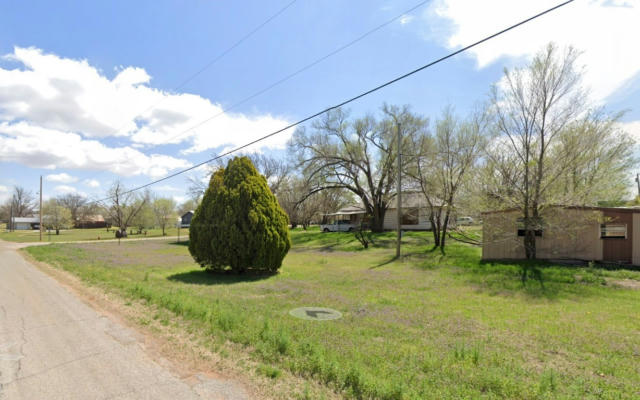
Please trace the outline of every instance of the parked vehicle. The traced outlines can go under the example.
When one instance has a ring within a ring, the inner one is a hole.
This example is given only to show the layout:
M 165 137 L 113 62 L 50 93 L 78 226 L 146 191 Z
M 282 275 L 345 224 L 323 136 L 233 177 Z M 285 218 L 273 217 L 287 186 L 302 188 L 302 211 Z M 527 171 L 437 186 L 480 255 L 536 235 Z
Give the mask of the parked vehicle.
M 320 229 L 324 232 L 350 232 L 356 229 L 356 224 L 351 223 L 349 220 L 339 220 L 326 224 L 322 224 Z
M 457 218 L 456 223 L 459 226 L 464 226 L 473 225 L 474 223 L 474 221 L 472 217 L 464 216 L 466 217 L 461 217 Z

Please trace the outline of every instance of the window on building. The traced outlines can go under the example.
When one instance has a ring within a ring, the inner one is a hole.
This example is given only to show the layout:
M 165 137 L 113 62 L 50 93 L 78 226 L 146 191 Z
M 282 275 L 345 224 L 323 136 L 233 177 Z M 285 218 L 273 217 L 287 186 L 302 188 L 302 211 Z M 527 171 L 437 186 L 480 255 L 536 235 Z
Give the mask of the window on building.
M 620 238 L 627 239 L 627 224 L 601 224 L 601 238 L 605 239 L 608 238 Z
M 408 209 L 403 212 L 402 219 L 402 225 L 418 225 L 419 223 L 419 209 L 415 208 L 411 208 L 413 209 Z
M 517 225 L 518 227 L 517 232 L 517 236 L 522 237 L 526 236 L 525 235 L 525 229 L 524 218 L 521 217 L 517 219 Z M 540 237 L 542 236 L 543 229 L 541 229 L 542 227 L 542 220 L 539 220 L 538 222 L 533 225 L 538 227 L 536 228 L 538 229 L 534 229 L 534 232 L 535 236 Z
M 520 237 L 524 237 L 525 235 L 525 230 L 523 229 L 518 229 L 517 234 Z M 540 237 L 542 236 L 542 230 L 535 230 L 534 232 L 535 236 Z

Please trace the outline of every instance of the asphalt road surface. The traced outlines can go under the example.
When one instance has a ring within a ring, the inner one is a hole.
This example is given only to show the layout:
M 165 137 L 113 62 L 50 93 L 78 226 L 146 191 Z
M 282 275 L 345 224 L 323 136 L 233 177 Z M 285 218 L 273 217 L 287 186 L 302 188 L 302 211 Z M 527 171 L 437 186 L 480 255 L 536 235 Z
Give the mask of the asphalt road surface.
M 247 399 L 245 390 L 230 382 L 200 377 L 194 382 L 184 382 L 148 356 L 140 344 L 136 333 L 98 313 L 61 286 L 53 279 L 22 258 L 15 250 L 18 245 L 0 240 L 0 400 L 29 399 Z

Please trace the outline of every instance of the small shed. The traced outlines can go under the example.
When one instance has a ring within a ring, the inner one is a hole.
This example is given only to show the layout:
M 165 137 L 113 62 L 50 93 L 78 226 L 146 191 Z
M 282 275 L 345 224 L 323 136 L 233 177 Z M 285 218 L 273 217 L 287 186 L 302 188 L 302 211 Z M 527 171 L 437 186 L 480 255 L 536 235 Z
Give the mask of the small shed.
M 76 221 L 75 226 L 78 228 L 103 228 L 107 226 L 107 223 L 102 215 L 97 214 L 95 215 L 88 215 Z
M 536 246 L 536 257 L 542 259 L 571 259 L 589 261 L 600 261 L 627 264 L 640 265 L 640 208 L 626 207 L 553 206 L 544 210 L 539 227 L 535 230 Z M 502 210 L 483 213 L 483 241 L 482 256 L 484 260 L 499 259 L 525 259 L 522 211 L 516 210 Z
M 35 230 L 39 229 L 39 221 L 40 223 L 39 217 L 13 217 L 11 225 L 14 230 Z
M 181 227 L 184 228 L 189 228 L 190 226 L 191 221 L 194 214 L 194 210 L 190 210 L 181 216 Z

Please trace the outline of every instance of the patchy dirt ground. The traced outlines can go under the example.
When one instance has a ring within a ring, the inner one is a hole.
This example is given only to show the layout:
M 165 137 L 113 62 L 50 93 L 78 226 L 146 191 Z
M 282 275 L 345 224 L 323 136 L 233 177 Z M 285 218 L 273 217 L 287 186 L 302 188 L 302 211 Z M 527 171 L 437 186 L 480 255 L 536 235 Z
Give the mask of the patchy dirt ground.
M 607 278 L 606 280 L 608 284 L 621 287 L 626 289 L 639 290 L 640 290 L 640 281 L 631 279 L 615 279 Z

